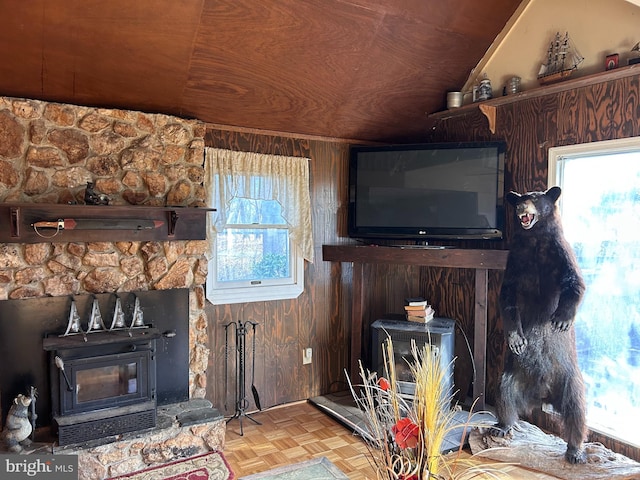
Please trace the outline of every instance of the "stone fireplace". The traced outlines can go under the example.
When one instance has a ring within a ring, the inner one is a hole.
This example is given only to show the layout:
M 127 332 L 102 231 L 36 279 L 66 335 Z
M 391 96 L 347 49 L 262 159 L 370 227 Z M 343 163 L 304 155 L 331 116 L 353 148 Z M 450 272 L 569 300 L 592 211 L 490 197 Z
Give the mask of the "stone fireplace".
M 31 385 L 40 391 L 36 401 L 37 427 L 34 446 L 24 453 L 66 453 L 78 455 L 81 478 L 89 480 L 114 476 L 154 465 L 224 447 L 225 420 L 205 399 L 189 398 L 190 359 L 189 340 L 191 333 L 190 311 L 194 295 L 187 288 L 122 293 L 117 294 L 93 294 L 0 301 L 0 351 L 3 358 L 10 358 L 0 376 L 3 409 L 5 413 L 15 394 L 26 392 Z M 125 322 L 130 326 L 135 303 L 139 303 L 146 327 L 88 333 L 88 323 L 94 303 L 98 304 L 108 330 L 117 298 L 122 300 Z M 72 301 L 78 311 L 83 333 L 60 337 L 68 328 Z M 76 396 L 82 389 L 82 382 L 94 383 L 101 381 L 99 390 Z M 60 356 L 64 363 L 65 375 L 56 365 L 55 356 Z M 152 359 L 155 371 L 151 372 L 144 368 Z M 154 375 L 143 380 L 132 372 Z M 134 378 L 146 385 L 128 383 Z M 104 386 L 110 377 L 113 384 Z M 109 367 L 98 376 L 104 366 Z
M 109 197 L 111 206 L 204 206 L 204 123 L 165 115 L 60 104 L 24 99 L 0 97 L 0 203 L 82 204 L 86 182 L 92 182 L 97 191 Z M 108 303 L 115 296 L 138 292 L 147 309 L 153 309 L 156 301 L 144 299 L 145 295 L 160 294 L 172 298 L 173 292 L 181 292 L 184 322 L 182 335 L 164 336 L 174 327 L 154 325 L 160 334 L 155 347 L 158 353 L 171 348 L 171 341 L 179 339 L 187 344 L 183 368 L 172 364 L 158 369 L 157 400 L 159 405 L 164 372 L 180 370 L 182 391 L 189 401 L 171 400 L 176 392 L 171 391 L 165 400 L 168 405 L 183 405 L 204 400 L 209 349 L 204 289 L 207 267 L 205 240 L 138 241 L 134 238 L 123 238 L 116 241 L 89 241 L 25 243 L 0 243 L 0 299 L 8 304 L 25 305 L 32 301 L 40 302 L 34 311 L 47 311 L 51 304 L 60 304 L 65 314 L 54 317 L 64 325 L 46 325 L 48 332 L 63 331 L 67 320 L 69 298 L 97 298 Z M 100 478 L 171 460 L 172 456 L 198 453 L 192 449 L 194 441 L 183 439 L 184 428 L 194 430 L 184 418 L 180 425 L 171 428 L 177 441 L 169 446 L 167 436 L 149 433 L 151 440 L 132 439 L 127 446 L 115 442 L 116 447 L 90 447 L 80 456 L 80 470 L 92 471 L 81 478 Z M 1 328 L 35 339 L 36 346 L 11 365 L 21 369 L 20 362 L 28 363 L 30 371 L 49 372 L 48 354 L 42 348 L 43 331 L 33 331 L 29 322 L 36 314 L 16 315 L 2 311 L 0 315 Z M 29 373 L 6 379 L 4 368 L 0 375 L 2 420 L 7 412 L 7 405 L 16 393 L 25 393 L 23 385 L 41 383 Z M 41 390 L 37 402 L 40 428 L 45 428 L 52 408 L 49 393 Z M 196 450 L 222 447 L 225 439 L 204 440 L 207 429 L 200 427 Z M 168 407 L 172 418 L 184 417 L 180 408 Z M 172 423 L 164 417 L 157 423 Z
M 112 109 L 95 108 L 0 96 L 0 203 L 82 204 L 87 181 L 93 182 L 95 189 L 109 197 L 110 205 L 179 206 L 203 206 L 205 201 L 204 176 L 204 123 L 194 120 L 186 120 L 173 116 Z M 125 238 L 114 242 L 84 242 L 0 243 L 0 299 L 19 299 L 185 288 L 189 290 L 189 397 L 204 397 L 209 350 L 203 286 L 207 277 L 206 242 L 200 240 L 178 241 L 140 241 Z

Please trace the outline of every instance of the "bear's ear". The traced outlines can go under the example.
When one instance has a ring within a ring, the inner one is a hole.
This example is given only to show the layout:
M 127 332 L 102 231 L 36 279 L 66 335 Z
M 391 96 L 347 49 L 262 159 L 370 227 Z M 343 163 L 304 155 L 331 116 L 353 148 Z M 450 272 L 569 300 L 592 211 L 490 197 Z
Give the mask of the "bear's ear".
M 555 186 L 548 189 L 545 193 L 546 195 L 552 199 L 554 203 L 555 203 L 560 196 L 561 194 L 561 188 L 557 186 Z
M 515 206 L 518 201 L 521 197 L 522 196 L 518 193 L 513 191 L 511 191 L 506 194 L 506 199 L 510 204 Z

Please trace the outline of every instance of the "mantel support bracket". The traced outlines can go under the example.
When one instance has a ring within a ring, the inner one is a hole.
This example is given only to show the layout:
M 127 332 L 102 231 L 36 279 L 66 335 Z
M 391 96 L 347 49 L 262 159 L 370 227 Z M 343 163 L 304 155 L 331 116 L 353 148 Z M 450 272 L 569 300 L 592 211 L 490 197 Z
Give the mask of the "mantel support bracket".
M 172 210 L 168 212 L 168 236 L 175 236 L 175 229 L 179 216 L 175 210 Z
M 11 238 L 20 238 L 20 220 L 21 222 L 20 213 L 20 209 L 17 207 L 10 207 L 10 234 Z
M 489 129 L 492 134 L 495 134 L 496 124 L 496 107 L 491 105 L 481 104 L 479 107 L 480 111 L 484 114 L 488 121 Z

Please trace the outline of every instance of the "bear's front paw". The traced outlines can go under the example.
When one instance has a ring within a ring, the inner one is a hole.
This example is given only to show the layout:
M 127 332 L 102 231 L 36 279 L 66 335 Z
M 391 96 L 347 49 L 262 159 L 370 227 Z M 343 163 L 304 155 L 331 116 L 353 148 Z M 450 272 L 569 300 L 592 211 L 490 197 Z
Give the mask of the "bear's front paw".
M 572 464 L 583 464 L 587 462 L 587 454 L 583 448 L 572 447 L 568 447 L 565 453 L 565 457 L 568 462 Z
M 504 426 L 498 423 L 494 425 L 488 429 L 487 434 L 494 437 L 502 438 L 511 436 L 513 428 L 512 426 Z
M 551 322 L 552 328 L 556 331 L 564 332 L 568 330 L 571 326 L 573 322 L 572 318 L 563 317 L 554 313 L 551 318 Z
M 514 354 L 519 355 L 523 353 L 527 345 L 527 340 L 515 331 L 509 332 L 507 341 L 509 348 Z

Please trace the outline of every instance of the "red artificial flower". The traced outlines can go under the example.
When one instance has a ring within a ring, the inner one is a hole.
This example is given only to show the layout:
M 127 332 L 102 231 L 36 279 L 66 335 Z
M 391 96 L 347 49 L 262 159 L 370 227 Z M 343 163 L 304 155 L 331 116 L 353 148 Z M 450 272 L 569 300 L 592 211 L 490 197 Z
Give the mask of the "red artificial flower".
M 381 377 L 378 381 L 378 386 L 384 391 L 388 391 L 390 387 L 390 383 L 383 377 Z
M 397 445 L 402 449 L 411 448 L 415 448 L 418 443 L 419 427 L 406 417 L 399 420 L 392 428 L 392 433 L 394 434 Z
M 402 480 L 419 480 L 417 475 L 415 474 L 409 476 L 401 475 L 400 475 L 399 479 Z

